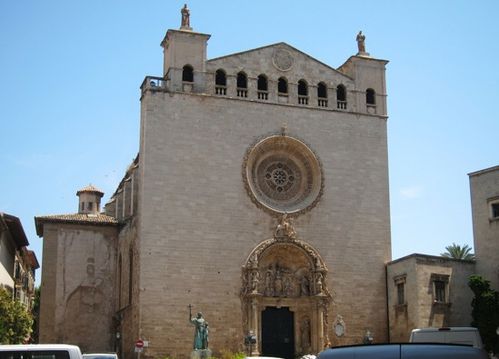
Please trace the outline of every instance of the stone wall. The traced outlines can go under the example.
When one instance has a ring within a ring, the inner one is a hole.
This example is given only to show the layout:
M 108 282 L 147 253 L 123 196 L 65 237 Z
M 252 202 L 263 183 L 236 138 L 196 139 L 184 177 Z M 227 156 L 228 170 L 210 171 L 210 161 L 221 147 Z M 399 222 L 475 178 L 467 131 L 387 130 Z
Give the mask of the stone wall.
M 115 300 L 116 237 L 117 233 L 114 227 L 108 228 L 74 224 L 60 224 L 45 223 L 44 227 L 43 270 L 41 288 L 40 343 L 67 343 L 79 345 L 83 352 L 114 350 L 114 336 L 113 317 L 115 310 L 114 304 Z
M 492 208 L 492 204 L 499 205 L 499 166 L 490 168 L 469 174 L 473 223 L 474 248 L 477 259 L 477 272 L 487 280 L 491 281 L 491 287 L 499 291 L 499 216 L 493 218 Z
M 259 103 L 252 101 L 193 94 L 150 92 L 142 97 L 141 143 L 139 168 L 141 175 L 139 212 L 140 220 L 138 240 L 140 251 L 140 329 L 142 337 L 150 343 L 143 355 L 150 357 L 165 355 L 189 355 L 193 328 L 189 325 L 187 304 L 193 304 L 193 311 L 202 311 L 210 325 L 210 345 L 214 350 L 242 348 L 243 327 L 240 294 L 242 285 L 241 268 L 250 252 L 261 242 L 272 237 L 278 220 L 255 206 L 245 190 L 242 177 L 242 164 L 245 153 L 255 141 L 263 136 L 279 133 L 285 123 L 289 135 L 300 139 L 316 153 L 322 164 L 324 176 L 324 193 L 315 208 L 296 218 L 294 222 L 298 237 L 316 248 L 324 260 L 329 272 L 327 285 L 333 295 L 333 303 L 328 314 L 330 324 L 340 314 L 346 325 L 345 335 L 339 338 L 327 333 L 333 343 L 360 343 L 367 329 L 373 333 L 376 341 L 388 340 L 384 263 L 390 260 L 390 243 L 386 130 L 386 118 L 286 105 Z

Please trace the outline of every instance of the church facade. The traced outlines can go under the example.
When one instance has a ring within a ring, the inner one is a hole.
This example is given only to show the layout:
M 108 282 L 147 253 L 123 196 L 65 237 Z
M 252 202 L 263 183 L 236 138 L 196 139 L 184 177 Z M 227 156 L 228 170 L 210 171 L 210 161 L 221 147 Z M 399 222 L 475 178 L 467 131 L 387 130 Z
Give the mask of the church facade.
M 142 357 L 187 357 L 191 353 L 194 327 L 190 323 L 191 316 L 201 311 L 209 327 L 209 346 L 213 352 L 247 350 L 254 354 L 292 358 L 299 354 L 317 353 L 326 346 L 360 343 L 368 337 L 380 342 L 389 340 L 386 265 L 391 259 L 388 181 L 387 122 L 385 68 L 387 61 L 371 57 L 365 50 L 363 34 L 357 37 L 359 51 L 336 69 L 283 42 L 207 60 L 207 45 L 210 35 L 192 30 L 188 13 L 185 8 L 180 30 L 168 30 L 161 44 L 165 53 L 162 76 L 146 76 L 141 88 L 140 151 L 102 213 L 100 207 L 101 192 L 91 185 L 79 191 L 78 214 L 35 217 L 38 234 L 44 238 L 41 311 L 41 341 L 79 344 L 84 352 L 117 351 L 122 358 L 133 358 L 136 339 L 145 341 Z M 257 343 L 244 347 L 244 339 L 252 335 Z

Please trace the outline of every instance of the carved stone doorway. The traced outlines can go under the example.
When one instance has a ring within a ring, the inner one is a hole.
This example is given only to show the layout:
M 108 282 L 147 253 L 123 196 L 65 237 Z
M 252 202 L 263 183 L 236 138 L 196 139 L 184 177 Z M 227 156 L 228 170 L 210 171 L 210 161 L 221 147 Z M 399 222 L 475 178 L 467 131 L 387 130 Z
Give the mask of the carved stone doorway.
M 262 316 L 261 320 L 262 326 L 262 331 L 261 338 L 262 356 L 276 357 L 280 358 L 291 359 L 295 359 L 295 348 L 294 337 L 295 333 L 294 328 L 294 313 L 287 308 L 283 307 L 279 308 L 275 307 L 267 307 L 262 312 Z
M 294 347 L 291 353 L 291 359 L 295 355 L 301 355 L 320 352 L 329 341 L 328 334 L 328 309 L 332 299 L 327 286 L 326 278 L 328 271 L 322 259 L 316 250 L 305 242 L 294 237 L 277 235 L 273 238 L 263 241 L 252 251 L 243 267 L 241 296 L 243 316 L 244 335 L 251 333 L 256 336 L 257 342 L 252 348 L 251 355 L 269 354 L 267 344 L 263 345 L 267 338 L 262 335 L 271 321 L 266 321 L 266 310 L 279 312 L 285 308 L 290 314 L 292 324 L 287 326 L 293 330 L 292 336 L 287 337 Z M 284 355 L 273 355 L 282 357 Z

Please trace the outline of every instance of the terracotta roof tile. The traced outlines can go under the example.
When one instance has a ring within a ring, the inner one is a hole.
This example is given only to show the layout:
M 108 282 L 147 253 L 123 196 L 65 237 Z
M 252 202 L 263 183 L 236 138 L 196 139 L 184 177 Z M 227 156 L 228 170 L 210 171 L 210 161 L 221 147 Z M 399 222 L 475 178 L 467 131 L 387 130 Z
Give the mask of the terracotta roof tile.
M 35 217 L 35 223 L 38 236 L 42 236 L 43 232 L 43 224 L 48 222 L 52 223 L 56 222 L 61 223 L 89 224 L 98 225 L 117 225 L 119 221 L 115 218 L 107 215 L 101 214 L 85 214 L 78 213 L 74 214 L 67 214 L 55 215 L 39 216 Z
M 83 192 L 89 192 L 98 193 L 103 195 L 104 193 L 96 187 L 90 184 L 89 185 L 77 191 L 77 195 L 78 195 Z

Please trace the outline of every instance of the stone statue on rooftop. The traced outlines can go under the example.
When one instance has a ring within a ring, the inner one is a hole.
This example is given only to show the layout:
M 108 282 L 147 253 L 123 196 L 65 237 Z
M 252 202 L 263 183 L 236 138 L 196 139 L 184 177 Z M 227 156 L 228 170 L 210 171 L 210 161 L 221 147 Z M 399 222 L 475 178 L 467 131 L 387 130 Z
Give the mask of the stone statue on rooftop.
M 190 11 L 187 6 L 187 4 L 184 4 L 184 6 L 181 10 L 181 16 L 182 14 L 181 21 L 181 29 L 189 30 L 193 29 L 190 26 Z
M 363 31 L 359 31 L 356 38 L 358 47 L 358 53 L 355 55 L 365 57 L 370 57 L 370 55 L 367 51 L 366 53 L 365 40 L 365 35 L 361 32 Z
M 362 31 L 359 31 L 356 38 L 358 46 L 358 52 L 359 54 L 363 54 L 366 53 L 365 44 L 365 35 L 362 34 Z

